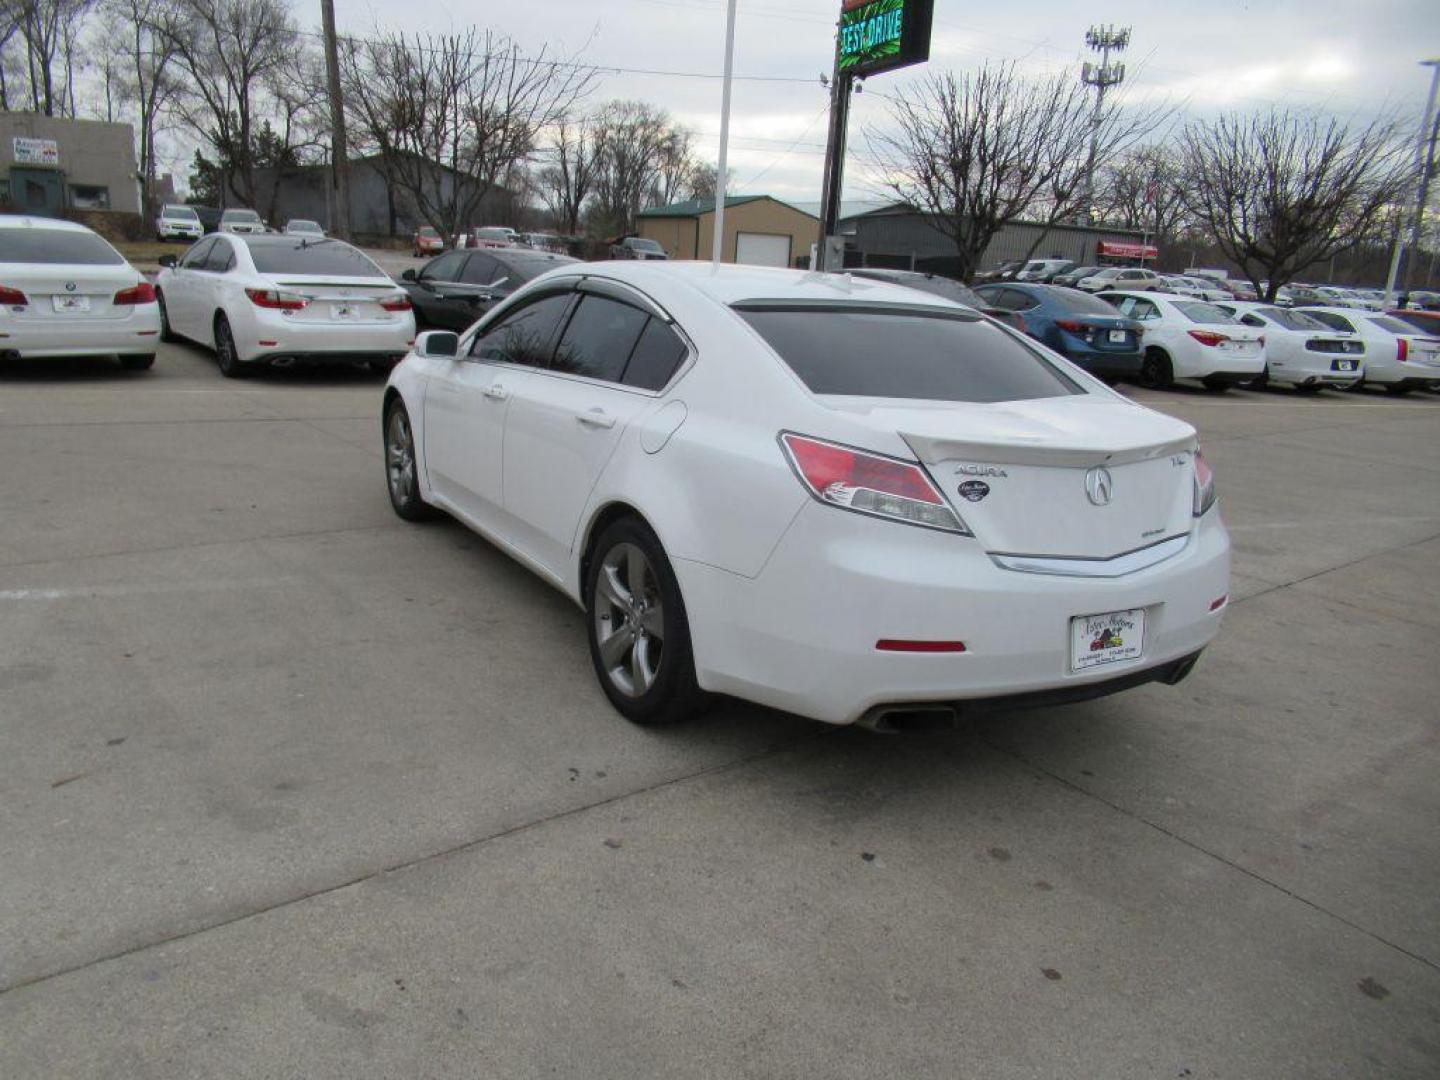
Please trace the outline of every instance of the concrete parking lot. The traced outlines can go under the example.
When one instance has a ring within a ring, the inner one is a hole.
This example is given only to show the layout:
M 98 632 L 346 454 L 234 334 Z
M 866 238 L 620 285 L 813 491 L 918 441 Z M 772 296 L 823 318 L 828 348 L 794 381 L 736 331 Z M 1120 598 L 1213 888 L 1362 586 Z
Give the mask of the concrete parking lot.
M 1188 681 L 1074 706 L 972 719 L 954 733 L 892 737 L 823 727 L 734 702 L 673 731 L 632 728 L 609 709 L 590 671 L 581 616 L 567 601 L 455 523 L 409 526 L 392 516 L 381 479 L 378 378 L 369 374 L 280 372 L 231 383 L 197 349 L 165 346 L 153 372 L 127 375 L 103 361 L 10 365 L 0 382 L 0 1077 L 1433 1077 L 1440 1074 L 1440 604 L 1440 396 L 1135 393 L 1200 428 L 1237 546 L 1231 607 L 1223 634 Z

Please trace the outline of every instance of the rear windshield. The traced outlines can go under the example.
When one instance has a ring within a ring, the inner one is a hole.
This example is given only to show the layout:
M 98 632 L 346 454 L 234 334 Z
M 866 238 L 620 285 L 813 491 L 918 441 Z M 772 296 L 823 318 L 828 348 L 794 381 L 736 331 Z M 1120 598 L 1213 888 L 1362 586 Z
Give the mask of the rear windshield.
M 318 233 L 322 232 L 318 223 L 306 220 L 293 220 L 288 223 L 288 227 L 293 230 Z
M 933 315 L 871 308 L 741 306 L 736 310 L 815 394 L 982 403 L 1055 397 L 1083 392 L 1078 385 L 988 320 L 939 312 Z
M 1256 310 L 1271 321 L 1287 329 L 1297 331 L 1327 331 L 1329 327 L 1310 316 L 1303 313 L 1275 307 L 1263 307 Z
M 2 228 L 0 232 L 0 263 L 19 263 L 83 265 L 122 265 L 126 261 L 115 249 L 98 236 L 87 232 L 39 228 Z
M 420 235 L 427 237 L 435 237 L 439 235 L 437 230 L 434 227 L 426 225 L 428 226 L 421 226 L 418 231 Z
M 662 251 L 664 250 L 658 242 L 650 239 L 634 238 L 630 238 L 627 242 L 630 247 L 637 250 L 652 251 Z
M 951 279 L 942 277 L 915 273 L 901 272 L 892 275 L 857 275 L 873 280 L 882 281 L 911 288 L 960 303 L 970 307 L 979 308 L 990 306 L 987 302 L 964 285 Z
M 1211 304 L 1196 302 L 1176 301 L 1174 306 L 1193 322 L 1204 324 L 1234 324 L 1237 320 L 1222 308 Z
M 1414 327 L 1393 317 L 1380 315 L 1368 317 L 1370 322 L 1381 329 L 1393 334 L 1414 334 Z
M 285 237 L 245 238 L 258 273 L 266 274 L 334 275 L 341 276 L 386 277 L 377 265 L 355 248 L 333 241 L 306 241 Z
M 1114 317 L 1116 313 L 1113 305 L 1090 294 L 1072 290 L 1058 288 L 1048 292 L 1046 296 L 1056 308 L 1072 313 L 1100 315 Z

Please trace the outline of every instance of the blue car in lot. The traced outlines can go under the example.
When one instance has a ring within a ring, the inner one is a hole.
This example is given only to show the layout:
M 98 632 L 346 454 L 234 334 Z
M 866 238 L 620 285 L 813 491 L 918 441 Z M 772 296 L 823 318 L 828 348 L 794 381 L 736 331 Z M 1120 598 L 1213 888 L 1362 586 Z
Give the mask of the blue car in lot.
M 1060 286 L 1012 282 L 978 285 L 973 291 L 991 305 L 1017 313 L 1023 321 L 1027 333 L 1106 382 L 1135 378 L 1140 371 L 1143 353 L 1141 323 L 1118 314 L 1113 306 L 1088 294 Z

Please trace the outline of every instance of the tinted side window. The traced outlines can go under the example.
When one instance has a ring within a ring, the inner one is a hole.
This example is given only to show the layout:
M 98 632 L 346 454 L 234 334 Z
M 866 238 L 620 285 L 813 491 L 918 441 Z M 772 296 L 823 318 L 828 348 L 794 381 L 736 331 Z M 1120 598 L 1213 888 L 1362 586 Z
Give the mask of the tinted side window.
M 1003 306 L 1016 311 L 1025 311 L 1035 307 L 1040 303 L 1033 295 L 1016 290 L 1004 290 L 1008 300 Z
M 549 367 L 551 348 L 555 334 L 570 305 L 572 293 L 546 296 L 510 313 L 475 339 L 470 351 L 471 357 L 539 367 Z
M 684 359 L 687 347 L 677 334 L 666 324 L 652 317 L 646 325 L 624 371 L 623 382 L 627 385 L 656 392 L 666 386 Z
M 225 272 L 234 267 L 235 263 L 235 255 L 232 247 L 229 243 L 216 239 L 203 268 L 212 272 Z
M 203 269 L 205 261 L 218 241 L 212 237 L 199 242 L 188 251 L 180 264 L 189 269 Z
M 1055 397 L 1084 392 L 1060 372 L 990 320 L 925 315 L 869 309 L 797 308 L 740 308 L 737 313 L 749 323 L 814 394 L 967 402 L 995 402 Z
M 489 285 L 505 275 L 499 263 L 491 256 L 477 252 L 472 253 L 458 280 L 466 284 Z
M 552 370 L 615 382 L 619 381 L 649 317 L 638 309 L 601 296 L 587 295 L 582 298 L 557 347 Z
M 429 280 L 452 281 L 458 280 L 458 275 L 461 271 L 462 265 L 469 256 L 468 252 L 460 251 L 445 254 L 434 259 L 423 268 L 418 276 L 423 279 Z

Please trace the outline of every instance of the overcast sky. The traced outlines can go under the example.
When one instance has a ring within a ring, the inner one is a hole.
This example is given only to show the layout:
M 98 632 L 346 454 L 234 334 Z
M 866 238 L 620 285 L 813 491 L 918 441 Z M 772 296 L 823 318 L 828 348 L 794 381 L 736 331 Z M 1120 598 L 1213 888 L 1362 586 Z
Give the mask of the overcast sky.
M 1387 108 L 1407 110 L 1416 125 L 1428 86 L 1428 70 L 1417 65 L 1425 56 L 1440 56 L 1440 10 L 1434 0 L 1154 0 L 1148 3 L 1080 3 L 1075 0 L 936 0 L 930 69 L 963 71 L 987 60 L 1012 59 L 1035 73 L 1079 69 L 1085 30 L 1096 19 L 1132 26 L 1126 92 L 1171 97 L 1192 112 L 1263 108 L 1279 102 L 1366 120 Z M 596 64 L 712 76 L 723 69 L 724 0 L 336 0 L 341 33 L 365 34 L 379 28 L 443 32 L 465 29 L 472 19 L 512 37 L 527 51 L 546 47 Z M 796 81 L 737 81 L 732 112 L 732 192 L 818 201 L 828 98 L 817 77 L 831 71 L 838 0 L 739 0 L 735 73 Z M 634 73 L 606 75 L 593 99 L 638 98 L 663 106 L 696 132 L 699 151 L 713 162 L 718 150 L 720 79 Z M 862 199 L 877 192 L 864 161 L 863 128 L 882 121 L 885 103 L 874 93 L 856 98 L 845 197 Z M 871 89 L 888 92 L 925 69 L 915 68 L 872 78 Z M 308 0 L 296 0 L 302 24 Z

